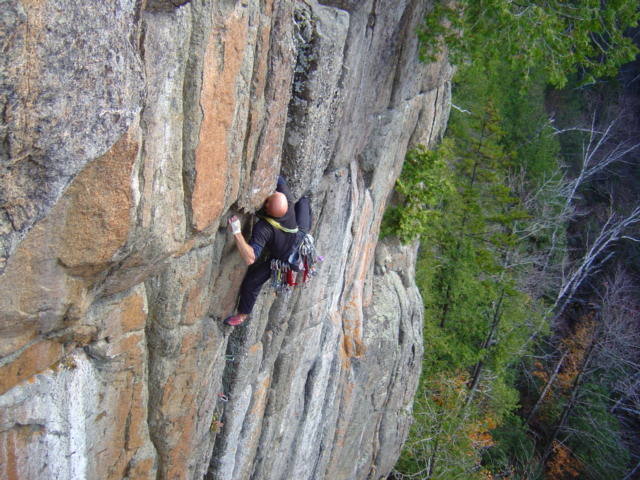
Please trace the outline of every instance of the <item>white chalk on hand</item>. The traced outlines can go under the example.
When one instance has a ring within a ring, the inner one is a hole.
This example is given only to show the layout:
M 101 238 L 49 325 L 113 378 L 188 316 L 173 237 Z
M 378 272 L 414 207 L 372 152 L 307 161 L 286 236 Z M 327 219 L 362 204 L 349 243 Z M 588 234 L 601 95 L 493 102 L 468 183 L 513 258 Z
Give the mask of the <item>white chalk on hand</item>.
M 234 216 L 229 219 L 229 224 L 231 228 L 232 233 L 235 235 L 241 233 L 241 224 L 239 220 Z

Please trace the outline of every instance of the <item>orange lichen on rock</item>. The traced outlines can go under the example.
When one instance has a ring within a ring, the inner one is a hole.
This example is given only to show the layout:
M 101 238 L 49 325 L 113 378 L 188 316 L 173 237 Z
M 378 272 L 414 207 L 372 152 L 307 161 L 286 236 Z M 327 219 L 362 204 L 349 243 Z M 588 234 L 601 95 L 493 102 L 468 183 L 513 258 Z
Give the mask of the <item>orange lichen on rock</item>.
M 91 274 L 104 268 L 116 253 L 126 242 L 130 229 L 130 213 L 133 206 L 133 196 L 131 188 L 132 169 L 139 147 L 135 125 L 104 155 L 91 163 L 78 175 L 65 194 L 63 202 L 65 206 L 64 211 L 57 212 L 64 221 L 59 243 L 58 254 L 61 262 L 67 267 L 73 269 L 74 274 Z
M 22 480 L 21 472 L 27 460 L 22 452 L 28 451 L 31 444 L 38 441 L 38 437 L 44 433 L 42 426 L 30 425 L 15 425 L 13 428 L 0 432 L 0 444 L 4 448 L 0 448 L 0 478 L 8 480 Z
M 236 111 L 236 85 L 242 64 L 247 43 L 247 19 L 235 13 L 227 21 L 225 25 L 213 29 L 205 55 L 201 104 L 204 116 L 200 132 L 200 140 L 196 150 L 195 181 L 192 200 L 193 220 L 194 228 L 201 231 L 208 227 L 223 211 L 228 183 L 230 133 L 233 127 Z
M 54 341 L 45 340 L 34 344 L 26 348 L 15 360 L 0 368 L 0 395 L 4 393 L 19 383 L 45 370 L 60 360 L 64 354 L 64 349 L 62 345 Z

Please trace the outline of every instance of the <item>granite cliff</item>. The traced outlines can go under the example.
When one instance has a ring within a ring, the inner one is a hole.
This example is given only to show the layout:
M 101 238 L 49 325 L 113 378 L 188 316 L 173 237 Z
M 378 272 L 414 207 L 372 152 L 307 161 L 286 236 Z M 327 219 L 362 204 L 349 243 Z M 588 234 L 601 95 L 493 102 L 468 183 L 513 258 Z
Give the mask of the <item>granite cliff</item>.
M 0 477 L 8 479 L 383 479 L 393 466 L 407 432 L 422 353 L 420 298 L 412 279 L 416 248 L 378 241 L 379 223 L 408 146 L 416 143 L 431 144 L 440 137 L 448 116 L 451 67 L 445 62 L 418 63 L 415 29 L 427 5 L 420 0 L 123 0 L 104 2 L 69 0 L 3 0 L 0 13 L 0 292 Z M 232 330 L 219 321 L 233 309 L 245 268 L 224 225 L 229 214 L 241 214 L 248 235 L 252 214 L 274 187 L 279 172 L 287 177 L 295 196 L 311 192 L 317 248 L 326 258 L 308 287 L 277 297 L 265 286 L 248 326 Z

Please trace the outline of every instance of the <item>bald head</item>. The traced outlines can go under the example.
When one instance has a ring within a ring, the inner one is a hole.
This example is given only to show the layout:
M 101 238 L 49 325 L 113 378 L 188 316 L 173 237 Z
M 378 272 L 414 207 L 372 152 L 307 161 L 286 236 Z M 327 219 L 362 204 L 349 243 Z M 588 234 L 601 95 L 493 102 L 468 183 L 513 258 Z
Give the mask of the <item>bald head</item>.
M 266 199 L 265 204 L 265 210 L 268 215 L 272 217 L 277 218 L 284 216 L 288 210 L 288 204 L 286 196 L 280 192 L 275 192 Z

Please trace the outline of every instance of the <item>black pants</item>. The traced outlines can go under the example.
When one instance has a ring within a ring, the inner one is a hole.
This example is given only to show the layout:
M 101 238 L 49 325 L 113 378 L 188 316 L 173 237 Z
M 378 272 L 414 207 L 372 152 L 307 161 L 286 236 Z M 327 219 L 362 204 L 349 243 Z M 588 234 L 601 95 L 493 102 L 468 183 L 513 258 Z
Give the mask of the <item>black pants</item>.
M 296 222 L 300 230 L 306 233 L 310 233 L 312 219 L 311 216 L 311 211 L 310 202 L 307 197 L 301 197 L 295 205 Z
M 250 266 L 245 276 L 240 289 L 240 300 L 238 308 L 238 313 L 243 314 L 248 314 L 252 311 L 262 286 L 271 277 L 271 257 L 264 258 L 262 257 Z M 312 220 L 310 204 L 308 197 L 302 197 L 295 205 L 296 221 L 300 230 L 306 233 L 310 232 Z

